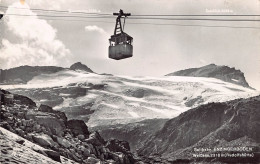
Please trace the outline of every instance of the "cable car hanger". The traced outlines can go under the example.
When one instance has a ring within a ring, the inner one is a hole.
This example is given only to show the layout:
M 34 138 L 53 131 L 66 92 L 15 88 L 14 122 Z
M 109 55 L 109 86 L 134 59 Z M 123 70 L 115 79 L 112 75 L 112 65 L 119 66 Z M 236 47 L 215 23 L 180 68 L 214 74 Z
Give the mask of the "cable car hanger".
M 131 14 L 129 13 L 124 13 L 123 10 L 120 9 L 119 13 L 113 13 L 113 15 L 117 15 L 115 29 L 114 28 L 114 33 L 109 40 L 110 45 L 109 48 L 109 58 L 117 60 L 119 60 L 131 57 L 133 56 L 133 47 L 132 45 L 133 39 L 131 36 L 124 32 L 125 20 L 127 16 L 131 16 Z M 122 29 L 122 27 L 121 18 L 124 17 L 124 24 Z
M 116 20 L 116 24 L 114 34 L 115 36 L 117 34 L 117 30 L 120 29 L 120 33 L 123 33 L 124 28 L 125 24 L 125 20 L 127 16 L 131 16 L 131 14 L 129 13 L 124 13 L 123 10 L 120 9 L 119 13 L 113 13 L 113 15 L 118 15 L 118 16 Z M 121 18 L 121 17 L 124 17 L 124 25 L 122 29 Z M 116 26 L 120 25 L 119 26 L 119 27 Z

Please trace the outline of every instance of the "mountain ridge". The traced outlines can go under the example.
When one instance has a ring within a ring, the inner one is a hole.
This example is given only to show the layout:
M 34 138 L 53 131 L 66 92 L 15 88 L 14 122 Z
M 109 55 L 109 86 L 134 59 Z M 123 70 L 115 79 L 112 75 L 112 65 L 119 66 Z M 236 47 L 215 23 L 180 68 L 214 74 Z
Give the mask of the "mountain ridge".
M 212 149 L 218 147 L 237 147 L 241 146 L 248 147 L 254 147 L 251 153 L 255 153 L 255 157 L 253 158 L 239 159 L 243 162 L 248 161 L 255 163 L 259 162 L 260 131 L 258 127 L 260 118 L 259 110 L 260 102 L 260 94 L 259 96 L 243 99 L 238 99 L 221 103 L 209 103 L 189 110 L 174 118 L 167 121 L 162 129 L 158 131 L 144 142 L 144 146 L 138 151 L 139 154 L 143 154 L 147 156 L 152 155 L 159 154 L 163 157 L 173 160 L 181 159 L 185 159 L 190 162 L 195 161 L 192 154 L 196 153 L 193 148 L 210 148 Z M 236 158 L 219 158 L 216 160 L 223 162 L 235 162 L 240 160 Z M 212 158 L 208 160 L 213 160 L 217 158 Z M 202 161 L 207 159 L 203 158 Z
M 246 87 L 251 88 L 245 78 L 244 73 L 239 70 L 236 70 L 233 66 L 233 68 L 226 66 L 219 66 L 215 64 L 210 64 L 208 65 L 196 68 L 192 68 L 181 70 L 165 75 L 166 76 L 182 76 L 201 77 L 210 77 L 215 78 L 228 82 Z
M 73 70 L 79 70 L 91 73 L 95 73 L 92 70 L 85 65 L 80 62 L 78 62 L 71 65 L 70 68 L 66 68 L 55 66 L 32 66 L 26 65 L 12 68 L 8 69 L 0 69 L 0 84 L 25 84 L 29 81 L 33 79 L 35 77 L 44 74 L 50 74 L 58 72 L 64 70 L 68 69 Z
M 167 129 L 175 129 L 176 125 L 170 121 L 175 118 L 184 118 L 185 122 L 180 123 L 181 132 L 185 134 L 189 126 L 194 126 L 193 129 L 199 131 L 199 128 L 207 126 L 197 121 L 190 121 L 185 117 L 181 113 L 191 110 L 199 109 L 210 104 L 212 108 L 207 107 L 212 113 L 207 114 L 213 124 L 217 121 L 214 117 L 214 113 L 218 119 L 224 113 L 223 110 L 230 107 L 226 101 L 233 100 L 239 98 L 248 98 L 259 94 L 259 92 L 250 88 L 224 81 L 216 78 L 202 77 L 170 76 L 166 76 L 158 78 L 154 77 L 111 76 L 106 74 L 99 74 L 87 72 L 81 69 L 81 63 L 74 63 L 77 65 L 71 69 L 65 69 L 52 73 L 42 74 L 35 76 L 25 84 L 7 85 L 0 85 L 0 87 L 13 93 L 27 96 L 37 103 L 49 106 L 57 112 L 65 113 L 67 118 L 73 120 L 75 119 L 84 121 L 91 129 L 99 130 L 101 135 L 105 135 L 109 138 L 127 139 L 132 134 L 133 138 L 129 140 L 131 147 L 140 149 L 139 153 L 149 154 L 154 155 L 154 145 L 151 140 L 158 141 L 160 138 L 160 133 L 169 136 L 174 140 L 168 133 Z M 195 142 L 191 136 L 194 136 L 197 140 L 210 130 L 208 129 L 201 130 L 201 135 L 197 136 L 190 130 L 192 135 L 182 135 L 174 131 L 172 134 L 178 136 L 178 141 L 187 147 L 172 147 L 175 151 L 171 154 L 168 149 L 172 142 L 161 142 L 165 147 L 165 151 L 158 147 L 158 152 L 162 154 L 165 159 L 174 154 L 182 159 L 181 152 L 186 150 L 190 151 L 189 144 Z M 204 115 L 199 110 L 190 115 L 199 117 Z M 231 118 L 229 114 L 227 119 L 223 119 L 221 123 Z M 231 116 L 237 111 L 231 109 Z M 246 138 L 238 138 L 244 141 L 250 141 Z M 210 128 L 214 131 L 215 125 Z M 159 133 L 154 135 L 153 130 Z M 162 127 L 165 131 L 159 131 Z M 217 104 L 222 104 L 219 108 Z M 232 135 L 236 134 L 232 130 Z M 165 128 L 163 128 L 168 125 L 172 125 Z

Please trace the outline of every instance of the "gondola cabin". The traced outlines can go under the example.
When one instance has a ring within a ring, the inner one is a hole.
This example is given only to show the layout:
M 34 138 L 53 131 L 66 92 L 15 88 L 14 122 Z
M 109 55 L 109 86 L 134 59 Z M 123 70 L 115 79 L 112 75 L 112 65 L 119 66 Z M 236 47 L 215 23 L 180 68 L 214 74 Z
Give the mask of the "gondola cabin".
M 128 58 L 133 56 L 133 47 L 132 42 L 133 44 L 133 38 L 124 32 L 121 23 L 121 17 L 124 16 L 124 18 L 131 15 L 132 14 L 127 13 L 123 13 L 123 10 L 120 10 L 119 13 L 114 13 L 114 15 L 118 15 L 115 28 L 114 33 L 109 40 L 109 58 L 117 60 Z
M 113 59 L 118 60 L 131 57 L 133 56 L 133 48 L 132 44 L 133 38 L 127 34 L 125 33 L 120 33 L 122 34 L 113 35 L 109 40 L 110 44 L 109 49 L 109 58 Z

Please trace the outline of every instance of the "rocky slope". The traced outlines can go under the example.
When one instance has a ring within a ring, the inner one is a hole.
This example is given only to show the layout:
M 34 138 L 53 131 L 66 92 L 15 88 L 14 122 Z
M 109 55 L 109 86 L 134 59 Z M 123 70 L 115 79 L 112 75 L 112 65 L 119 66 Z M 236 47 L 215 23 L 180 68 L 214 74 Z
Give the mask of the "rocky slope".
M 53 164 L 57 164 L 59 163 L 70 164 L 78 163 L 74 161 L 59 155 L 58 154 L 54 152 L 44 148 L 21 137 L 16 134 L 9 131 L 1 127 L 0 128 L 0 150 L 1 154 L 0 159 L 0 163 L 18 163 L 16 164 L 25 163 L 32 163 Z M 49 155 L 53 154 L 51 158 L 47 156 Z M 56 160 L 54 155 L 58 155 L 56 156 Z
M 98 130 L 102 136 L 106 139 L 116 138 L 116 139 L 128 141 L 132 152 L 136 152 L 136 150 L 142 147 L 144 143 L 143 142 L 157 131 L 160 130 L 168 119 L 153 119 L 149 120 L 146 120 L 138 122 L 126 124 L 109 125 L 105 126 L 98 126 L 90 129 L 93 130 Z
M 232 163 L 240 162 L 259 163 L 260 155 L 260 131 L 259 127 L 260 123 L 260 96 L 244 99 L 239 99 L 222 103 L 211 103 L 197 107 L 181 114 L 177 117 L 167 121 L 163 128 L 146 140 L 144 146 L 138 151 L 139 153 L 147 156 L 151 155 L 160 160 L 160 158 L 170 161 L 194 162 L 203 161 L 211 162 L 215 161 L 226 162 L 234 162 Z M 214 157 L 210 158 L 195 158 L 193 154 L 200 154 L 225 153 L 248 153 L 248 157 L 226 157 L 218 158 Z M 212 151 L 216 148 L 227 148 L 229 147 L 251 147 L 253 150 L 245 151 L 219 151 Z M 202 151 L 202 148 L 212 150 Z M 158 153 L 161 157 L 158 158 Z M 193 151 L 196 149 L 200 151 Z
M 193 68 L 182 70 L 172 73 L 165 75 L 168 76 L 182 76 L 201 77 L 210 77 L 219 79 L 224 81 L 243 86 L 244 87 L 250 87 L 246 80 L 244 76 L 244 73 L 239 70 L 234 69 L 236 68 L 231 68 L 227 66 L 219 66 L 214 64 L 210 64 L 202 67 L 197 68 Z
M 125 141 L 121 141 L 114 139 L 105 141 L 98 132 L 89 132 L 88 128 L 82 120 L 67 120 L 66 115 L 62 112 L 53 110 L 50 106 L 42 105 L 38 108 L 34 102 L 26 97 L 19 95 L 14 95 L 14 102 L 10 104 L 3 103 L 1 107 L 0 114 L 1 119 L 0 122 L 0 127 L 4 128 L 10 132 L 8 132 L 1 130 L 1 143 L 4 148 L 1 148 L 1 152 L 5 154 L 3 159 L 1 154 L 1 160 L 7 161 L 14 160 L 19 160 L 10 156 L 10 150 L 13 154 L 17 152 L 20 156 L 24 156 L 22 150 L 24 150 L 25 155 L 22 160 L 28 160 L 37 161 L 36 157 L 43 158 L 41 155 L 33 153 L 31 157 L 28 156 L 28 152 L 35 151 L 45 156 L 43 160 L 47 161 L 46 156 L 57 162 L 62 162 L 61 159 L 67 158 L 76 162 L 90 164 L 94 164 L 100 162 L 105 163 L 128 164 L 139 163 L 135 156 L 131 153 L 129 144 Z M 39 149 L 29 149 L 28 146 L 20 146 L 30 141 L 43 147 Z M 14 143 L 14 140 L 10 140 L 11 132 L 19 135 L 24 138 L 16 142 L 19 144 Z M 5 146 L 11 144 L 15 147 L 11 148 Z M 3 93 L 10 94 L 6 91 L 2 90 Z

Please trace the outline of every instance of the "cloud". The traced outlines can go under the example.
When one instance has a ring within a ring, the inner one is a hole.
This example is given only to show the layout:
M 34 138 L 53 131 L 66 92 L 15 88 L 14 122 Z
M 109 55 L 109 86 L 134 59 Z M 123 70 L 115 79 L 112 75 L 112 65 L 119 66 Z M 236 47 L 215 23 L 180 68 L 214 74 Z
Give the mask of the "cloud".
M 71 54 L 70 52 L 60 40 L 58 40 L 56 35 L 57 31 L 46 21 L 38 18 L 36 14 L 32 12 L 27 4 L 22 5 L 18 2 L 10 6 L 6 12 L 6 14 L 16 14 L 33 15 L 29 17 L 15 16 L 10 15 L 5 17 L 5 25 L 10 33 L 15 36 L 15 42 L 10 41 L 7 37 L 1 40 L 2 44 L 2 48 L 0 50 L 0 62 L 1 68 L 8 68 L 23 65 L 66 65 L 69 61 Z M 27 10 L 16 10 L 12 7 L 18 7 L 27 8 Z
M 85 13 L 99 13 L 102 11 L 98 9 L 94 9 L 80 10 L 70 10 L 72 9 L 68 10 L 68 12 L 73 13 L 80 13 L 78 12 Z
M 85 30 L 91 32 L 95 31 L 93 32 L 98 32 L 102 34 L 106 34 L 106 32 L 104 31 L 105 30 L 95 25 L 91 25 L 93 26 L 87 26 L 86 25 Z
M 201 64 L 206 64 L 208 62 L 206 60 L 202 59 L 199 60 Z
M 53 9 L 59 10 L 61 9 L 61 5 L 64 4 L 69 3 L 65 0 L 61 0 L 47 1 L 46 3 L 46 0 L 26 0 L 27 3 L 31 6 L 35 6 L 43 8 L 41 7 L 44 6 L 44 8 Z

